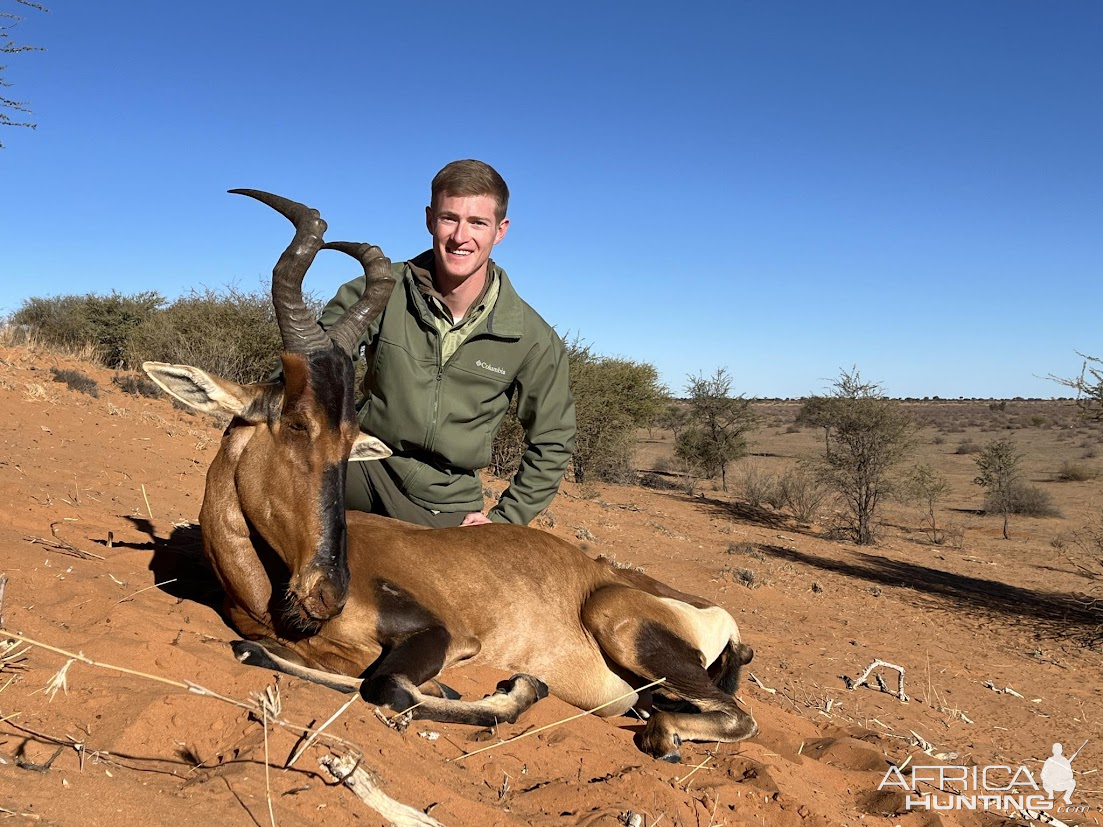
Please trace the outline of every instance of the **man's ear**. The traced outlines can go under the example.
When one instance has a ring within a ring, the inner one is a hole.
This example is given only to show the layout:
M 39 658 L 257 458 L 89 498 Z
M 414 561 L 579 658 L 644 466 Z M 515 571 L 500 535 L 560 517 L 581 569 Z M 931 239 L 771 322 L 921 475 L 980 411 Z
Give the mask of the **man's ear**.
M 493 244 L 495 245 L 503 240 L 509 227 L 510 221 L 508 217 L 499 222 Z
M 368 434 L 360 432 L 353 446 L 349 461 L 360 461 L 379 460 L 391 456 L 392 452 L 382 441 Z
M 194 409 L 210 413 L 222 412 L 245 418 L 248 410 L 263 410 L 263 406 L 253 406 L 253 402 L 266 392 L 269 386 L 257 384 L 243 385 L 215 376 L 195 367 L 155 362 L 144 362 L 142 368 L 154 382 L 174 398 Z

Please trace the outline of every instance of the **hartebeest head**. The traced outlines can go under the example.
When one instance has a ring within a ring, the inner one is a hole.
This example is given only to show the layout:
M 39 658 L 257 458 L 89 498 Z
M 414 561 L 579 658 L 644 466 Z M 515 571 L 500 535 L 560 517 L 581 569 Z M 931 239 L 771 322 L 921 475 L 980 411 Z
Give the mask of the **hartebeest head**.
M 368 325 L 382 311 L 395 284 L 390 263 L 377 246 L 323 241 L 326 225 L 317 211 L 284 198 L 255 190 L 230 190 L 256 199 L 278 210 L 296 226 L 295 236 L 273 269 L 272 297 L 282 340 L 282 381 L 244 385 L 211 375 L 195 367 L 148 362 L 142 366 L 159 385 L 176 398 L 198 410 L 229 413 L 234 417 L 210 470 L 201 518 L 205 532 L 259 533 L 288 569 L 288 590 L 283 621 L 306 632 L 341 612 L 348 594 L 348 569 L 344 490 L 347 461 L 379 459 L 391 453 L 379 440 L 360 432 L 354 404 L 353 350 Z M 302 281 L 319 249 L 336 249 L 358 258 L 365 270 L 366 288 L 362 298 L 327 332 L 321 328 L 302 298 Z

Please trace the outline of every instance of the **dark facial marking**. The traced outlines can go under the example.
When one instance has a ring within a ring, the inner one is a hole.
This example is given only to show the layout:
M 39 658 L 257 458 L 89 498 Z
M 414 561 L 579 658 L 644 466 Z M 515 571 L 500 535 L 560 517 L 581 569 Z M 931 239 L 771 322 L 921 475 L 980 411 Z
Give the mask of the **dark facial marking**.
M 336 430 L 344 423 L 355 419 L 354 398 L 354 375 L 350 357 L 334 345 L 332 350 L 313 353 L 309 355 L 309 382 L 316 400 L 326 416 L 326 426 Z

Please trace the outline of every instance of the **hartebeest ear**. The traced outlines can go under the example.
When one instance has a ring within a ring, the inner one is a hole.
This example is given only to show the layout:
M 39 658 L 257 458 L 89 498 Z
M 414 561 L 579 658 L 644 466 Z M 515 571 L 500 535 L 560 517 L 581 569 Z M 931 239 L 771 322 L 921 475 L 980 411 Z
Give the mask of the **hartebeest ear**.
M 195 367 L 154 362 L 143 362 L 143 368 L 153 381 L 172 396 L 190 407 L 205 412 L 222 412 L 248 419 L 248 411 L 263 411 L 263 406 L 256 406 L 251 404 L 266 391 L 267 385 L 242 385 L 210 374 Z
M 382 441 L 361 431 L 355 441 L 348 461 L 358 461 L 379 460 L 391 456 L 392 452 Z

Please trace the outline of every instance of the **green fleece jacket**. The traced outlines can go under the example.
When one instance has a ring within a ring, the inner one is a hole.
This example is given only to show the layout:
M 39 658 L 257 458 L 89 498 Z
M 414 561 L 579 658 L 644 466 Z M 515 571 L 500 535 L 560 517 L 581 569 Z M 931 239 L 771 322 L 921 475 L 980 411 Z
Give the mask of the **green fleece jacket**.
M 395 453 L 384 461 L 403 492 L 421 507 L 448 512 L 482 510 L 482 486 L 477 471 L 490 465 L 492 442 L 512 399 L 516 399 L 528 446 L 515 477 L 488 515 L 492 521 L 527 524 L 554 499 L 575 444 L 575 409 L 568 383 L 568 363 L 562 339 L 514 290 L 504 270 L 489 262 L 499 286 L 497 299 L 447 361 L 441 359 L 441 335 L 418 284 L 415 269 L 431 271 L 433 260 L 431 250 L 410 261 L 393 265 L 398 281 L 386 307 L 360 341 L 359 355 L 367 360 L 363 401 L 358 412 L 362 430 L 382 440 Z M 319 321 L 327 329 L 362 295 L 366 280 L 363 275 L 345 284 L 325 308 Z

